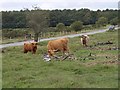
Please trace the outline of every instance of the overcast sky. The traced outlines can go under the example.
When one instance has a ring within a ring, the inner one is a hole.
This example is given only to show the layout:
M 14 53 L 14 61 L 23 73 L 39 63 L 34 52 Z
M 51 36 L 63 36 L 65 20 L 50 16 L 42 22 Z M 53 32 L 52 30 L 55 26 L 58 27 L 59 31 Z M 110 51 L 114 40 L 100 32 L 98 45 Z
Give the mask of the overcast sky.
M 101 9 L 99 10 L 104 10 L 108 8 L 109 9 L 118 9 L 118 3 L 120 0 L 0 0 L 0 11 L 7 11 L 20 10 L 24 10 L 24 8 L 32 9 L 33 8 L 31 7 L 36 5 L 42 9 L 47 9 L 51 10 L 56 9 L 76 9 L 87 8 L 92 10 L 96 10 Z

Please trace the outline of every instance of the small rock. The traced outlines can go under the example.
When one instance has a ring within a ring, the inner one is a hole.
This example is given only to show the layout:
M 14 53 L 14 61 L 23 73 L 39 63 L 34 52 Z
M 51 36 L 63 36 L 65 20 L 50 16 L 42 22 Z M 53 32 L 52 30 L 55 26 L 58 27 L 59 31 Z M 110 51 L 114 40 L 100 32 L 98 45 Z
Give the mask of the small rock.
M 50 61 L 51 60 L 49 56 L 50 55 L 44 55 L 43 58 L 45 61 Z

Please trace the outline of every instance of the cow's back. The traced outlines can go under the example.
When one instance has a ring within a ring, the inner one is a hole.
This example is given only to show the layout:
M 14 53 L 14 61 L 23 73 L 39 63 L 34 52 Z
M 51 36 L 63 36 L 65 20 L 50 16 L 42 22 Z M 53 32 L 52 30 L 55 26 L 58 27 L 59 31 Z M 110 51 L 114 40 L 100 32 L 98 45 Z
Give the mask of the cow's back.
M 63 38 L 61 39 L 49 41 L 47 46 L 48 50 L 60 50 L 61 51 L 67 48 L 67 44 L 69 40 L 68 38 Z
M 49 50 L 54 50 L 58 49 L 63 48 L 63 45 L 61 40 L 55 40 L 53 41 L 49 41 L 47 46 Z

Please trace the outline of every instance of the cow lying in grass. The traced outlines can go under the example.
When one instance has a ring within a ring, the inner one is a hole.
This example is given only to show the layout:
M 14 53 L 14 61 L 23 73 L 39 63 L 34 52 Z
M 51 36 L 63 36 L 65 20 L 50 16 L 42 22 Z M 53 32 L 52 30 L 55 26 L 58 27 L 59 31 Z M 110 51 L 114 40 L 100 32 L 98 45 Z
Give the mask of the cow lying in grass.
M 48 54 L 50 57 L 55 55 L 55 52 L 61 51 L 63 54 L 63 56 L 66 52 L 69 53 L 69 50 L 68 45 L 69 39 L 67 38 L 60 38 L 62 39 L 53 40 L 48 42 L 47 48 Z
M 33 53 L 34 55 L 36 53 L 37 47 L 37 42 L 25 42 L 24 45 L 24 53 L 27 53 L 28 51 Z
M 87 35 L 82 35 L 81 38 L 81 42 L 83 46 L 88 46 L 89 36 Z

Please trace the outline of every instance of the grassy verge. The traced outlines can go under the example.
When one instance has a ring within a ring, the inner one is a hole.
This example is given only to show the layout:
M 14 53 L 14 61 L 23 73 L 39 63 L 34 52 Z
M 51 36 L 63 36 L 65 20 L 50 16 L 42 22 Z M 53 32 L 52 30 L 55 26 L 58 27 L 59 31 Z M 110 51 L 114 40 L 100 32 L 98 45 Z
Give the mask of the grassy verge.
M 3 77 L 3 88 L 54 88 L 118 88 L 118 67 L 117 63 L 118 55 L 118 50 L 114 49 L 114 48 L 118 47 L 118 35 L 117 31 L 113 31 L 115 32 L 107 32 L 100 34 L 91 35 L 90 38 L 89 47 L 83 47 L 80 43 L 80 38 L 78 37 L 74 38 L 70 38 L 69 46 L 70 48 L 71 53 L 73 53 L 77 58 L 77 60 L 69 60 L 67 59 L 63 61 L 57 61 L 53 60 L 49 62 L 45 62 L 42 57 L 44 53 L 46 53 L 47 49 L 46 48 L 47 42 L 48 41 L 39 43 L 37 52 L 34 56 L 30 53 L 24 54 L 23 52 L 23 48 L 22 46 L 18 47 L 10 47 L 5 49 L 5 53 L 2 54 L 2 63 L 3 69 L 2 73 Z M 97 45 L 98 42 L 106 42 L 109 41 L 113 42 L 113 44 Z M 91 57 L 90 55 L 91 52 Z

